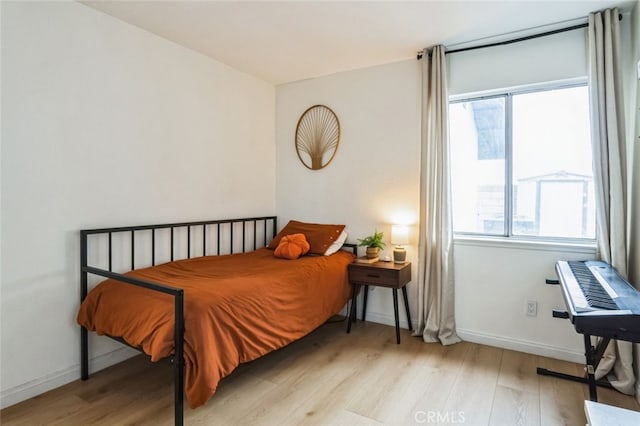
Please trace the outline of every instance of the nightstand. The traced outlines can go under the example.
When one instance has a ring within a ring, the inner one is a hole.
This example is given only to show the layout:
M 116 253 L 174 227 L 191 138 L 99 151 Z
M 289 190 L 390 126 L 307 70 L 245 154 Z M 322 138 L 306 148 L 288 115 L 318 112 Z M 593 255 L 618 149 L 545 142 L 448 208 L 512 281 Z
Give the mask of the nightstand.
M 348 273 L 349 281 L 352 286 L 351 307 L 347 328 L 347 333 L 350 333 L 352 322 L 356 321 L 356 298 L 360 287 L 364 285 L 363 307 L 362 320 L 364 321 L 366 317 L 366 313 L 368 290 L 369 285 L 391 288 L 393 291 L 393 296 L 396 336 L 397 344 L 400 344 L 400 334 L 398 310 L 398 295 L 397 290 L 402 288 L 405 309 L 410 330 L 413 330 L 411 321 L 407 294 L 406 285 L 411 279 L 411 263 L 396 264 L 391 262 L 377 262 L 372 264 L 360 263 L 352 263 L 348 265 Z

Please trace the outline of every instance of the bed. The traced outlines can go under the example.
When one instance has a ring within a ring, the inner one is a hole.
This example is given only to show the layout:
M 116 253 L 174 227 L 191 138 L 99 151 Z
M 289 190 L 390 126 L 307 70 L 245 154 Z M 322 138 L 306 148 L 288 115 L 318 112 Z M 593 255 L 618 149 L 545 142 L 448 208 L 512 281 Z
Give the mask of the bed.
M 169 358 L 174 369 L 175 424 L 183 424 L 183 395 L 192 408 L 202 405 L 214 394 L 220 380 L 232 372 L 239 364 L 248 362 L 303 337 L 344 308 L 350 296 L 346 270 L 354 258 L 355 246 L 346 244 L 351 253 L 341 250 L 345 234 L 343 225 L 320 225 L 291 221 L 278 234 L 276 217 L 263 217 L 85 230 L 81 231 L 81 303 L 77 319 L 81 329 L 81 377 L 88 380 L 88 330 L 113 338 L 146 354 L 154 361 Z M 303 242 L 309 239 L 310 254 L 291 259 L 281 255 L 287 238 L 301 234 Z M 90 276 L 106 279 L 88 291 Z M 124 267 L 113 265 L 124 260 L 130 272 L 113 272 Z M 100 266 L 95 265 L 100 257 L 105 258 Z

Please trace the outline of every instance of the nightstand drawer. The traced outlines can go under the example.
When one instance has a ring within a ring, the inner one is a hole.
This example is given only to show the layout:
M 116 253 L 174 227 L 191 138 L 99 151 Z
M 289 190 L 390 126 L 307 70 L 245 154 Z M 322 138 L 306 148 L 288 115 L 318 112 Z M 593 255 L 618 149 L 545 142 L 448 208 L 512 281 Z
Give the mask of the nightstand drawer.
M 411 281 L 411 263 L 398 264 L 377 261 L 373 263 L 360 263 L 356 262 L 348 265 L 348 277 L 352 288 L 351 297 L 351 305 L 347 329 L 347 333 L 350 333 L 352 323 L 356 318 L 356 313 L 357 308 L 356 299 L 360 288 L 364 286 L 363 297 L 363 307 L 362 320 L 365 321 L 368 294 L 369 286 L 378 286 L 392 289 L 394 304 L 394 310 L 396 333 L 396 342 L 400 344 L 400 334 L 398 314 L 398 305 L 397 301 L 398 293 L 398 289 L 402 291 L 409 329 L 413 330 L 411 322 L 406 284 Z
M 394 270 L 387 270 L 379 268 L 363 268 L 357 266 L 349 268 L 349 281 L 363 283 L 374 285 L 385 285 L 394 287 L 398 286 L 398 271 Z

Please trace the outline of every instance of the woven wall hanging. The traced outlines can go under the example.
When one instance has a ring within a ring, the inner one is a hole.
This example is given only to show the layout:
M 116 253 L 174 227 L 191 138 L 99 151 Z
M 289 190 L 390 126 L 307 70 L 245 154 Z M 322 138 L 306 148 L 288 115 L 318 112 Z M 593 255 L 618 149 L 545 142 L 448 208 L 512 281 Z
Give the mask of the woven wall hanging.
M 296 127 L 295 140 L 295 145 L 297 154 L 301 162 L 308 168 L 312 170 L 318 170 L 324 168 L 331 162 L 335 155 L 340 141 L 340 126 L 339 121 L 335 113 L 329 107 L 322 105 L 314 105 L 306 110 L 301 116 Z

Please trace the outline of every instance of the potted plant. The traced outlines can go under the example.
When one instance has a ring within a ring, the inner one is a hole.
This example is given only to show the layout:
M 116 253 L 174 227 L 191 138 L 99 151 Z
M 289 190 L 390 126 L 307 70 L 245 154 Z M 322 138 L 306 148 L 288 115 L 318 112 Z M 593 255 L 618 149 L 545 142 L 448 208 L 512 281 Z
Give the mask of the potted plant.
M 379 251 L 380 249 L 384 249 L 385 244 L 382 240 L 383 236 L 383 233 L 376 230 L 373 235 L 368 236 L 362 239 L 358 239 L 358 245 L 366 247 L 366 257 L 370 259 L 378 257 Z

